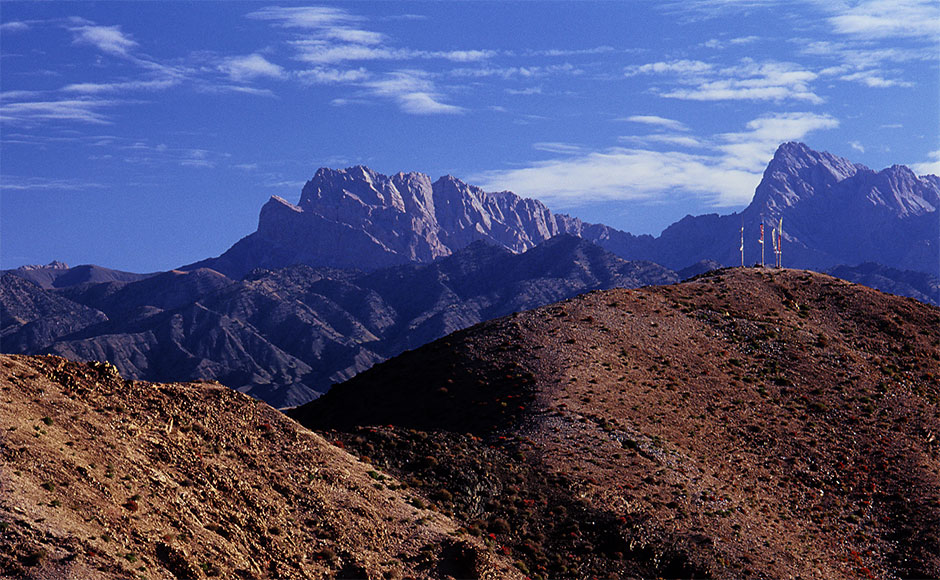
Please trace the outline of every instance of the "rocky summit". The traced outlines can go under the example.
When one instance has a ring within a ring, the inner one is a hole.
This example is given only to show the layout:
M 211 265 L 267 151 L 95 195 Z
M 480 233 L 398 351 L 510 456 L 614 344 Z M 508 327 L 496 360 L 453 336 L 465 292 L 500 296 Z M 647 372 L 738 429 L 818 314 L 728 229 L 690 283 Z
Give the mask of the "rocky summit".
M 256 267 L 275 268 L 301 263 L 310 265 L 371 270 L 409 262 L 428 262 L 447 255 L 476 241 L 485 241 L 518 252 L 523 252 L 556 235 L 577 230 L 580 222 L 572 218 L 553 214 L 542 203 L 508 193 L 487 193 L 448 175 L 432 183 L 428 176 L 420 173 L 402 173 L 389 177 L 361 166 L 344 170 L 320 169 L 303 188 L 299 205 L 295 205 L 275 196 L 262 208 L 257 232 L 246 237 L 220 257 L 198 263 L 197 267 L 210 267 L 237 279 Z

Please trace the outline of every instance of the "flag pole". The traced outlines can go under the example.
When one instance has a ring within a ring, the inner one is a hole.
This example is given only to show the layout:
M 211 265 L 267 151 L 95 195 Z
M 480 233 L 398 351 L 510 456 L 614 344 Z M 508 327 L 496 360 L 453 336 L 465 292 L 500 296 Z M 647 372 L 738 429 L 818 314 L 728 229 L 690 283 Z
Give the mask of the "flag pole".
M 761 258 L 760 263 L 761 267 L 764 267 L 764 258 L 765 254 L 764 250 L 765 246 L 764 235 L 764 225 L 762 220 L 760 226 L 760 237 L 759 241 L 761 248 Z

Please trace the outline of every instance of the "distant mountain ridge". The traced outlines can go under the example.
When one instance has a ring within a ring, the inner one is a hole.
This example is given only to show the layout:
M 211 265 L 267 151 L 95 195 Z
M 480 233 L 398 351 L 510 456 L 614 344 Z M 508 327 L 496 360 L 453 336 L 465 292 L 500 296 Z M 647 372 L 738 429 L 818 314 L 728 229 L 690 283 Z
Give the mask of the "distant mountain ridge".
M 480 241 L 429 264 L 410 263 L 367 273 L 299 265 L 274 270 L 256 269 L 239 282 L 213 270 L 173 271 L 132 282 L 89 284 L 46 290 L 10 272 L 0 279 L 0 333 L 4 353 L 54 353 L 75 360 L 109 360 L 127 377 L 162 381 L 212 379 L 278 406 L 297 405 L 388 357 L 484 320 L 561 300 L 594 289 L 678 282 L 676 273 L 649 262 L 627 262 L 586 241 L 572 236 L 559 236 L 519 255 Z
M 552 213 L 543 203 L 508 192 L 490 193 L 448 175 L 433 182 L 424 173 L 402 173 L 389 177 L 362 166 L 339 170 L 321 168 L 303 188 L 298 206 L 274 196 L 262 208 L 257 231 L 244 238 L 219 257 L 200 261 L 182 269 L 211 268 L 237 279 L 257 267 L 274 268 L 295 264 L 371 270 L 409 262 L 429 262 L 480 240 L 500 245 L 514 252 L 522 252 L 554 236 L 565 233 L 582 237 L 628 260 L 647 260 L 678 270 L 708 259 L 729 266 L 740 264 L 740 229 L 744 227 L 746 264 L 760 262 L 759 225 L 765 222 L 765 263 L 773 264 L 771 228 L 783 218 L 784 265 L 823 271 L 836 265 L 875 262 L 894 268 L 940 276 L 940 178 L 932 175 L 919 177 L 902 165 L 877 172 L 828 153 L 813 151 L 803 143 L 782 143 L 768 166 L 751 202 L 740 214 L 688 216 L 668 227 L 660 236 L 637 236 L 600 224 L 590 224 L 564 214 Z
M 342 170 L 322 168 L 304 186 L 298 206 L 274 195 L 262 208 L 257 231 L 241 240 L 219 257 L 201 261 L 183 269 L 209 267 L 236 279 L 258 267 L 275 268 L 301 263 L 317 267 L 356 268 L 370 270 L 412 262 L 430 262 L 478 241 L 486 241 L 519 253 L 562 233 L 580 233 L 581 222 L 575 218 L 553 213 L 539 201 L 521 198 L 510 192 L 488 193 L 448 175 L 432 183 L 428 176 L 420 173 L 402 173 L 389 177 L 362 166 Z

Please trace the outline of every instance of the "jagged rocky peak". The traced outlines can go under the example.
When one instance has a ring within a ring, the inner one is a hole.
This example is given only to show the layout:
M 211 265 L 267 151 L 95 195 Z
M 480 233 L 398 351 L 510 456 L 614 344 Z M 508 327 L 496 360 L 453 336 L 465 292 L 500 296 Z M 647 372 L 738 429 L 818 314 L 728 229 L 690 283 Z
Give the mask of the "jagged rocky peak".
M 34 264 L 21 266 L 16 269 L 23 271 L 30 271 L 46 269 L 55 270 L 65 270 L 69 269 L 69 264 L 56 260 L 55 260 L 46 265 Z
M 855 175 L 859 170 L 867 168 L 826 152 L 816 152 L 800 142 L 787 142 L 780 146 L 765 170 L 762 180 L 757 189 L 752 204 L 774 214 L 830 189 L 833 185 Z
M 918 177 L 910 168 L 902 165 L 895 165 L 878 172 L 870 172 L 870 175 L 865 175 L 867 183 L 865 184 L 866 198 L 873 206 L 883 206 L 892 210 L 900 217 L 908 217 L 920 215 L 934 211 L 940 206 L 940 189 L 935 182 Z
M 403 212 L 405 208 L 401 194 L 392 179 L 362 165 L 340 170 L 326 168 L 320 168 L 312 179 L 305 184 L 301 194 L 300 207 L 306 209 L 314 207 L 321 209 L 328 206 L 364 206 L 391 207 Z

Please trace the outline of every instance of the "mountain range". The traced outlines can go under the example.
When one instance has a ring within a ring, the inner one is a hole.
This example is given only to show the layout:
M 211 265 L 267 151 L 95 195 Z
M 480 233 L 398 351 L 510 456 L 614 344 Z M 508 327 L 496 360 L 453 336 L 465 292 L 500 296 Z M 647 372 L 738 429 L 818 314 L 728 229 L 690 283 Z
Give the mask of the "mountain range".
M 520 253 L 562 232 L 591 241 L 627 260 L 650 260 L 677 271 L 703 260 L 714 260 L 726 266 L 740 265 L 740 234 L 743 226 L 746 264 L 760 262 L 760 223 L 766 223 L 765 263 L 772 264 L 771 229 L 782 217 L 785 266 L 823 270 L 836 266 L 873 262 L 901 270 L 913 270 L 940 277 L 940 177 L 929 175 L 918 177 L 905 166 L 894 166 L 877 172 L 828 153 L 812 151 L 804 143 L 782 143 L 766 169 L 752 201 L 740 214 L 689 216 L 670 226 L 659 237 L 633 235 L 601 224 L 589 224 L 568 215 L 553 213 L 539 201 L 522 198 L 511 192 L 488 193 L 448 175 L 432 183 L 426 174 L 413 173 L 384 176 L 362 166 L 341 170 L 322 169 L 304 186 L 298 206 L 274 196 L 262 209 L 257 230 L 221 255 L 181 269 L 211 268 L 237 279 L 256 267 L 274 268 L 300 263 L 316 266 L 371 269 L 408 262 L 429 262 L 482 239 Z
M 483 320 L 561 300 L 594 289 L 678 282 L 676 273 L 649 262 L 628 262 L 574 236 L 557 236 L 521 254 L 479 241 L 431 264 L 410 263 L 367 273 L 299 265 L 273 270 L 257 269 L 238 281 L 212 270 L 173 271 L 130 282 L 87 283 L 58 289 L 44 289 L 11 272 L 0 278 L 0 333 L 6 353 L 54 353 L 75 360 L 108 360 L 129 378 L 162 381 L 189 379 L 216 380 L 280 407 L 303 403 L 377 362 Z
M 940 177 L 916 175 L 900 165 L 877 172 L 799 143 L 785 143 L 775 152 L 750 205 L 738 214 L 687 216 L 656 237 L 634 235 L 551 211 L 541 203 L 508 192 L 488 193 L 448 175 L 434 182 L 419 172 L 386 177 L 362 166 L 342 170 L 320 169 L 304 187 L 297 206 L 275 196 L 262 207 L 258 229 L 221 255 L 160 274 L 135 274 L 94 266 L 69 267 L 60 263 L 6 271 L 0 281 L 0 348 L 8 353 L 53 353 L 79 360 L 109 360 L 127 377 L 154 381 L 217 380 L 280 407 L 303 403 L 377 362 L 483 320 L 548 304 L 589 290 L 671 283 L 716 267 L 739 264 L 742 227 L 746 263 L 759 261 L 758 230 L 766 223 L 767 263 L 771 263 L 771 225 L 783 220 L 783 264 L 819 270 L 940 305 Z

